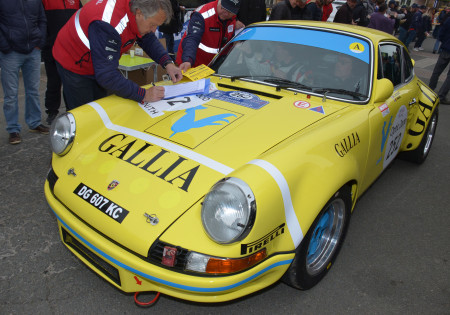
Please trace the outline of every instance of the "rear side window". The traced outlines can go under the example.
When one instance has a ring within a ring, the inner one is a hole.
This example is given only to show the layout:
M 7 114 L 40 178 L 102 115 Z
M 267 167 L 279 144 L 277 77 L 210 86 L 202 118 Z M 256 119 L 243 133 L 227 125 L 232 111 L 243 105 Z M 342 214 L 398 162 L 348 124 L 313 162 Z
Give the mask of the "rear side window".
M 396 45 L 389 44 L 381 45 L 379 50 L 380 54 L 379 73 L 378 77 L 389 79 L 393 83 L 394 87 L 402 83 L 402 64 L 401 59 L 402 56 L 400 47 Z
M 407 51 L 403 47 L 403 57 L 404 55 L 403 62 L 403 70 L 404 74 L 405 82 L 407 82 L 411 80 L 414 74 L 413 71 L 413 65 L 410 57 Z

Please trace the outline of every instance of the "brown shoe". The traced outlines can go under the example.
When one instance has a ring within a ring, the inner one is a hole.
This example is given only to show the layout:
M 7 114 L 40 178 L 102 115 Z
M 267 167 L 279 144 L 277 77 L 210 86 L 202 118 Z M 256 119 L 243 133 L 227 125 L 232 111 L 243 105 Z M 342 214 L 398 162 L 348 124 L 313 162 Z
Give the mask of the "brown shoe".
M 49 128 L 41 124 L 40 125 L 33 129 L 28 130 L 31 132 L 34 132 L 42 134 L 49 134 Z
M 12 144 L 17 144 L 21 143 L 21 138 L 19 133 L 15 132 L 14 133 L 10 133 L 9 136 L 9 143 Z

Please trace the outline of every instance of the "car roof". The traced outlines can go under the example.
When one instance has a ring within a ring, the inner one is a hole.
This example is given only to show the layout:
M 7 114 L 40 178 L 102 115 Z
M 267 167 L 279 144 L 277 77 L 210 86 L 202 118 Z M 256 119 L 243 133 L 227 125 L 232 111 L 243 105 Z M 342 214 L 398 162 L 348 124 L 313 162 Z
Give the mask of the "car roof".
M 401 43 L 397 38 L 385 32 L 376 30 L 371 28 L 345 24 L 339 23 L 316 21 L 294 20 L 287 20 L 283 21 L 279 21 L 269 21 L 257 23 L 252 25 L 257 25 L 261 26 L 266 25 L 271 25 L 283 27 L 284 26 L 294 26 L 317 27 L 324 29 L 336 30 L 361 35 L 366 37 L 372 41 L 375 46 L 381 41 L 393 41 L 397 43 Z

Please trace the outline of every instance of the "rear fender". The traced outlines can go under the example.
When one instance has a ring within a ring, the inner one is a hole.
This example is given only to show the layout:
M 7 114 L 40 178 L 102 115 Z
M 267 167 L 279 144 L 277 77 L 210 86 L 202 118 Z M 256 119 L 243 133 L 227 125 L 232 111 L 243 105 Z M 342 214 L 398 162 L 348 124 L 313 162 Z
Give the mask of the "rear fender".
M 407 132 L 407 136 L 405 140 L 401 149 L 403 151 L 410 151 L 416 149 L 419 145 L 427 128 L 428 124 L 433 113 L 439 104 L 439 99 L 436 93 L 421 81 L 418 81 L 418 86 L 420 90 L 419 96 L 415 104 L 410 104 L 411 108 L 410 109 L 413 116 L 410 120 Z

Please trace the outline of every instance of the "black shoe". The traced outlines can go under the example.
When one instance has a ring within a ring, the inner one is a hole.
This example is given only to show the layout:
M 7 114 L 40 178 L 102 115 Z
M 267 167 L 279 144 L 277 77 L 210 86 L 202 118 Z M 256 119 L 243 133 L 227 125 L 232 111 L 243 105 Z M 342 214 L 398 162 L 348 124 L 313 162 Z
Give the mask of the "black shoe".
M 443 105 L 450 105 L 450 100 L 448 100 L 445 98 L 440 98 L 440 104 Z
M 31 132 L 33 132 L 43 134 L 49 134 L 49 128 L 41 124 L 40 125 L 33 129 L 28 130 Z
M 15 132 L 14 133 L 10 133 L 9 136 L 9 143 L 12 144 L 17 144 L 21 143 L 21 138 L 19 133 Z
M 48 114 L 46 121 L 48 125 L 51 125 L 54 120 L 57 116 L 57 114 L 55 113 L 50 113 L 52 114 Z
M 434 54 L 436 54 L 436 51 L 434 50 L 431 52 Z

